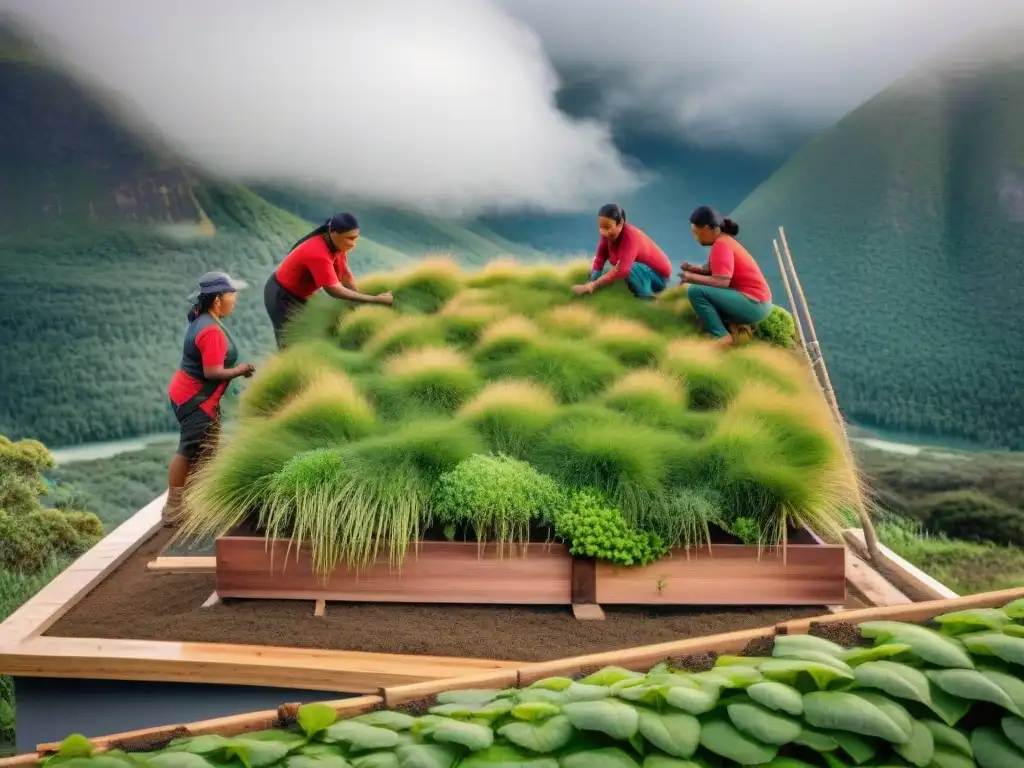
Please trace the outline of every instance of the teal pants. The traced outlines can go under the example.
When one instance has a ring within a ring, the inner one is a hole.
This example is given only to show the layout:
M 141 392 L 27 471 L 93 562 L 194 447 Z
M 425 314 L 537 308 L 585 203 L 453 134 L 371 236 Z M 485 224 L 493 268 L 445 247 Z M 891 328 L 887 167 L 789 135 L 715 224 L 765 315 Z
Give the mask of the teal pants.
M 766 319 L 772 311 L 773 306 L 771 301 L 758 302 L 733 289 L 693 284 L 687 284 L 687 297 L 703 327 L 714 337 L 720 338 L 729 335 L 726 324 L 747 324 L 754 325 Z
M 634 295 L 640 298 L 652 298 L 657 294 L 662 292 L 667 286 L 667 280 L 645 264 L 634 262 L 626 281 L 627 286 Z M 589 281 L 594 281 L 606 271 L 602 270 L 592 270 Z

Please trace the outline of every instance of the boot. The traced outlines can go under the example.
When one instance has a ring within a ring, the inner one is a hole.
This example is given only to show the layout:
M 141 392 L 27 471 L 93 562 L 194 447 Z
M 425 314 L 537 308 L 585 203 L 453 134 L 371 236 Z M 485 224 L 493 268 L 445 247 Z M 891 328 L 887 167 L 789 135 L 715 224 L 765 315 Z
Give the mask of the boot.
M 752 340 L 754 331 L 753 326 L 746 324 L 730 324 L 727 326 L 735 346 L 739 346 Z
M 181 500 L 182 488 L 169 488 L 167 498 L 164 506 L 162 510 L 162 519 L 164 527 L 173 527 L 177 525 L 178 520 L 181 510 Z

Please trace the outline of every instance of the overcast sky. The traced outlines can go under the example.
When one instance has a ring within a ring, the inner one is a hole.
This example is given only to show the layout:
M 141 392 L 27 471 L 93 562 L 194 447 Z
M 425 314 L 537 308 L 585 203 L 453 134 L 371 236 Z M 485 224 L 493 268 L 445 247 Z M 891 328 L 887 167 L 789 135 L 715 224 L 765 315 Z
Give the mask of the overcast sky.
M 55 53 L 89 76 L 128 97 L 181 151 L 213 170 L 241 180 L 265 178 L 323 185 L 337 192 L 452 214 L 532 206 L 554 211 L 587 208 L 637 187 L 644 175 L 626 164 L 609 137 L 617 120 L 644 121 L 687 142 L 760 149 L 779 131 L 826 126 L 922 61 L 941 53 L 966 35 L 1024 21 L 1024 0 L 716 0 L 698 4 L 681 0 L 151 0 L 0 0 L 0 10 L 14 11 L 33 31 L 46 33 Z M 560 75 L 602 85 L 597 111 L 585 122 L 565 116 L 555 105 Z

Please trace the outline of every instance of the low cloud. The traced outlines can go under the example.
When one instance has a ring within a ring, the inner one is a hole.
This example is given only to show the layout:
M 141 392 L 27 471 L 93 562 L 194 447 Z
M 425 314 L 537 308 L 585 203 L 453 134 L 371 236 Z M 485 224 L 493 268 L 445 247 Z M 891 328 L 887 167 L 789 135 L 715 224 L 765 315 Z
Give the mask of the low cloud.
M 699 144 L 756 148 L 770 146 L 779 134 L 810 131 L 830 124 L 910 70 L 933 58 L 943 59 L 961 45 L 960 59 L 989 56 L 988 46 L 971 44 L 970 37 L 1017 26 L 1019 51 L 1024 49 L 1024 0 L 717 0 L 698 4 L 674 0 L 499 0 L 501 5 L 536 30 L 557 67 L 586 83 L 599 82 L 603 97 L 595 116 L 605 120 L 631 119 Z
M 606 124 L 571 119 L 555 107 L 558 78 L 534 31 L 486 0 L 187 0 L 155 3 L 133 0 L 0 0 L 0 11 L 9 10 L 47 49 L 85 76 L 125 97 L 185 155 L 216 173 L 242 180 L 272 180 L 320 187 L 333 193 L 455 215 L 521 208 L 572 210 L 598 204 L 641 183 L 614 148 Z

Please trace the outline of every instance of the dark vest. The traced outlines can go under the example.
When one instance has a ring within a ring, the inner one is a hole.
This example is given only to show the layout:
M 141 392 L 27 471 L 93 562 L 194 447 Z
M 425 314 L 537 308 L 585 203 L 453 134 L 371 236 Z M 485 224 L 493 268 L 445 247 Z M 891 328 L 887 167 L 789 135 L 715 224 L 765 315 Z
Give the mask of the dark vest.
M 176 408 L 180 418 L 194 410 L 211 397 L 224 381 L 205 379 L 201 354 L 195 339 L 201 331 L 212 325 L 218 325 L 227 339 L 227 350 L 224 364 L 224 368 L 231 368 L 237 364 L 238 355 L 236 346 L 226 328 L 208 313 L 203 313 L 189 324 L 185 334 L 180 370 L 202 383 L 202 388 L 197 395 Z

